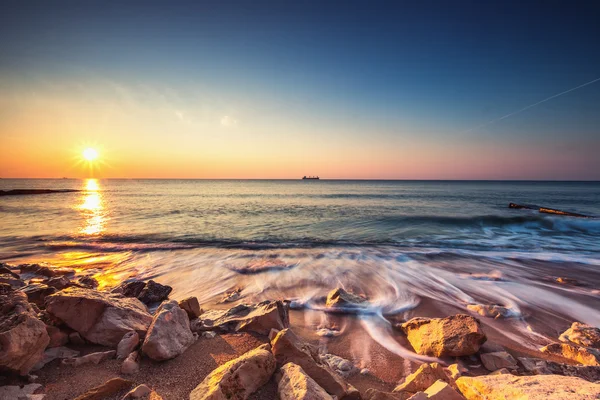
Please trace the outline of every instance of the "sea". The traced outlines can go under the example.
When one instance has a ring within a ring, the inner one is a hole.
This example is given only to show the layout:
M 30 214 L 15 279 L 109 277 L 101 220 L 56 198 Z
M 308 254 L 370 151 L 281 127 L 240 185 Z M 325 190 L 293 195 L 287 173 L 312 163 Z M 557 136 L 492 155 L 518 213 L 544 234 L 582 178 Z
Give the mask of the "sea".
M 0 197 L 0 261 L 9 263 L 42 262 L 75 268 L 79 272 L 97 277 L 101 288 L 110 288 L 127 279 L 151 279 L 173 286 L 172 298 L 195 296 L 204 304 L 220 304 L 233 290 L 241 293 L 236 302 L 252 302 L 276 298 L 290 299 L 293 309 L 324 312 L 323 300 L 329 291 L 339 286 L 369 299 L 369 306 L 363 310 L 365 326 L 373 338 L 399 354 L 404 351 L 386 338 L 390 316 L 410 317 L 420 310 L 433 315 L 455 312 L 473 313 L 472 305 L 501 306 L 505 322 L 481 316 L 484 322 L 508 338 L 535 349 L 576 320 L 600 327 L 600 182 L 284 180 L 235 180 L 1 179 L 0 189 L 75 189 L 79 192 Z M 509 202 L 553 208 L 583 214 L 590 218 L 543 214 L 535 210 L 508 208 Z M 324 329 L 321 319 L 307 321 L 318 331 Z M 342 334 L 325 329 L 323 335 Z

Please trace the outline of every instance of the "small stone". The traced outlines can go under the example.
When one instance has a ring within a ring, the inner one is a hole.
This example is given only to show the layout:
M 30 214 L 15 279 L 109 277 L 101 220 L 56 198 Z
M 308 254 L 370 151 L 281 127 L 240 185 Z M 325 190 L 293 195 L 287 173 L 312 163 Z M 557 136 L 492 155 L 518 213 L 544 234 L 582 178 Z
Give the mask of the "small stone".
M 236 289 L 233 291 L 229 291 L 225 293 L 224 294 L 222 298 L 219 302 L 220 303 L 224 303 L 233 302 L 237 300 L 241 297 L 241 289 Z
M 164 300 L 168 299 L 168 295 L 172 292 L 172 287 L 166 285 L 162 285 L 152 280 L 148 281 L 143 289 L 137 297 L 141 301 L 145 304 L 149 305 L 150 304 L 162 302 Z
M 94 278 L 89 276 L 84 276 L 80 278 L 79 278 L 77 282 L 81 285 L 87 288 L 94 289 L 98 287 L 99 285 L 98 281 Z
M 559 340 L 563 342 L 571 342 L 586 347 L 590 347 L 600 349 L 600 329 L 595 327 L 577 322 L 573 322 L 570 328 L 560 335 Z
M 280 400 L 332 400 L 332 397 L 309 376 L 303 371 L 301 367 L 293 363 L 287 363 L 279 369 L 281 373 L 278 379 L 278 392 Z
M 57 277 L 53 277 L 45 280 L 44 283 L 48 286 L 52 287 L 58 290 L 61 290 L 71 285 L 71 282 L 67 277 L 63 276 L 59 276 Z
M 490 371 L 495 371 L 499 369 L 504 368 L 515 369 L 517 366 L 517 361 L 506 351 L 501 352 L 485 353 L 480 355 L 481 360 L 486 369 Z
M 139 334 L 135 331 L 131 331 L 126 333 L 118 344 L 117 349 L 117 360 L 123 360 L 138 346 L 139 342 Z
M 319 356 L 321 360 L 327 364 L 331 368 L 340 375 L 345 378 L 347 378 L 357 372 L 359 371 L 350 361 L 341 357 L 331 354 L 320 354 Z
M 35 371 L 40 369 L 47 364 L 56 359 L 63 359 L 76 357 L 81 353 L 63 346 L 59 347 L 55 347 L 46 349 L 41 360 L 34 366 L 32 370 Z
M 83 365 L 89 363 L 98 364 L 104 360 L 113 358 L 116 354 L 116 350 L 110 350 L 112 351 L 90 353 L 84 356 L 71 358 L 66 358 L 62 360 L 62 363 L 66 365 L 77 366 Z
M 446 369 L 451 378 L 455 380 L 459 377 L 461 376 L 468 371 L 468 370 L 457 363 L 448 366 Z
M 190 320 L 197 318 L 201 315 L 203 311 L 200 307 L 197 297 L 189 297 L 179 302 L 179 307 L 183 309 L 187 313 Z
M 132 399 L 136 399 L 144 397 L 144 396 L 148 396 L 152 391 L 147 385 L 143 384 L 136 387 L 126 394 L 122 399 L 123 400 Z
M 121 373 L 125 374 L 130 375 L 138 373 L 140 368 L 139 363 L 139 351 L 135 351 L 130 353 L 123 362 L 121 366 Z
M 541 352 L 554 355 L 586 365 L 591 366 L 600 366 L 600 351 L 596 349 L 577 346 L 577 345 L 565 343 L 552 343 L 540 349 Z
M 335 309 L 341 311 L 357 311 L 364 308 L 367 304 L 367 300 L 364 298 L 348 292 L 341 288 L 338 288 L 331 291 L 328 295 L 326 301 L 326 307 L 330 309 Z
M 404 392 L 415 393 L 420 391 L 424 391 L 436 382 L 436 381 L 441 380 L 445 382 L 454 384 L 453 380 L 443 367 L 438 363 L 432 363 L 428 364 L 422 364 L 417 371 L 407 376 L 403 383 L 398 385 L 394 390 L 394 392 Z
M 558 277 L 554 280 L 558 283 L 565 285 L 579 286 L 581 284 L 575 279 L 564 277 Z
M 502 318 L 507 318 L 517 316 L 513 311 L 508 308 L 501 306 L 495 305 L 471 304 L 467 305 L 467 309 L 476 313 L 480 315 L 480 316 L 497 319 Z
M 202 336 L 206 338 L 211 339 L 217 336 L 216 332 L 212 331 L 204 331 L 206 332 L 202 332 Z

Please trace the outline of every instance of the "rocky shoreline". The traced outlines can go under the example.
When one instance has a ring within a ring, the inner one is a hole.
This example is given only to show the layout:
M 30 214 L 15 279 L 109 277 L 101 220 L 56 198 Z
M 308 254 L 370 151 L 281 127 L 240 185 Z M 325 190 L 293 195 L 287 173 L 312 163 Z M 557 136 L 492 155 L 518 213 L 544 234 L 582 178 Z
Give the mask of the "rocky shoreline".
M 458 314 L 440 318 L 415 317 L 405 321 L 393 321 L 395 329 L 403 335 L 420 361 L 400 382 L 390 385 L 368 370 L 337 354 L 327 352 L 302 337 L 300 329 L 290 324 L 290 303 L 284 299 L 267 300 L 254 304 L 238 304 L 228 309 L 203 310 L 196 297 L 179 300 L 169 300 L 172 288 L 154 281 L 129 280 L 110 290 L 98 290 L 98 283 L 92 276 L 77 276 L 74 270 L 43 264 L 0 264 L 0 399 L 177 399 L 364 399 L 369 400 L 404 399 L 600 399 L 600 329 L 576 321 L 552 343 L 540 349 L 545 358 L 521 357 L 490 341 L 480 321 L 472 315 Z M 339 288 L 332 288 L 324 303 L 324 309 L 331 313 L 358 314 L 369 300 Z M 475 314 L 484 317 L 504 318 L 502 310 L 474 310 Z M 236 301 L 236 292 L 231 292 L 223 302 Z M 399 367 L 390 363 L 390 370 Z

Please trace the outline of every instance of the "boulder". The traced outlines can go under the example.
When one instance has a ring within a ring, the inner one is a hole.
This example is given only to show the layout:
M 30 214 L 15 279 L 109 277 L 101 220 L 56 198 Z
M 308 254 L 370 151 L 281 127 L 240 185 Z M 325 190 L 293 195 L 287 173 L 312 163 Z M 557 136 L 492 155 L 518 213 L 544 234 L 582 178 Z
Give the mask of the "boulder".
M 310 377 L 303 371 L 301 367 L 293 363 L 288 363 L 280 368 L 280 375 L 278 378 L 278 392 L 280 400 L 332 400 L 333 398 Z
M 326 307 L 332 310 L 343 311 L 359 311 L 365 307 L 368 304 L 366 299 L 364 298 L 348 292 L 341 288 L 338 288 L 331 291 L 328 295 L 326 301 Z
M 126 333 L 118 344 L 117 347 L 117 359 L 122 360 L 126 358 L 139 344 L 139 334 L 135 331 L 131 331 Z
M 582 347 L 566 343 L 552 343 L 540 349 L 541 352 L 548 354 L 554 355 L 589 366 L 600 366 L 600 351 L 596 349 Z
M 20 289 L 27 295 L 29 302 L 34 303 L 39 307 L 43 307 L 45 302 L 46 297 L 55 293 L 56 293 L 57 289 L 53 287 L 42 284 L 30 284 Z
M 65 358 L 62 360 L 62 364 L 74 366 L 78 366 L 90 363 L 97 364 L 105 360 L 113 358 L 116 354 L 115 349 L 110 351 L 102 352 L 96 352 L 85 355 L 85 356 L 69 358 Z
M 249 395 L 257 390 L 269 381 L 276 368 L 276 363 L 273 354 L 267 350 L 258 348 L 248 352 L 239 357 L 220 366 L 211 372 L 190 394 L 190 400 L 198 400 L 247 399 Z
M 123 283 L 112 290 L 111 293 L 124 295 L 122 296 L 126 297 L 133 297 L 137 298 L 145 287 L 146 283 L 142 281 L 138 280 L 135 280 Z
M 73 350 L 63 346 L 59 347 L 55 347 L 46 349 L 41 360 L 33 367 L 32 371 L 39 370 L 47 364 L 56 359 L 61 359 L 77 357 L 80 353 L 79 351 Z
M 30 273 L 35 275 L 48 277 L 63 276 L 71 276 L 75 274 L 75 272 L 73 269 L 67 268 L 54 267 L 49 265 L 39 264 L 23 264 L 19 266 L 21 273 Z
M 142 346 L 142 352 L 152 359 L 160 361 L 174 358 L 185 351 L 196 339 L 190 328 L 190 323 L 187 313 L 179 307 L 177 301 L 172 300 L 163 303 L 157 310 L 149 328 Z
M 187 313 L 190 320 L 197 318 L 202 314 L 202 310 L 196 297 L 189 297 L 179 302 L 179 307 L 183 309 Z
M 205 312 L 192 324 L 192 329 L 197 332 L 217 329 L 228 332 L 236 332 L 240 331 L 253 332 L 267 336 L 272 328 L 280 330 L 289 327 L 289 303 L 281 301 L 270 301 L 268 300 L 254 305 L 240 304 L 228 310 L 213 310 Z
M 123 362 L 121 366 L 121 373 L 129 375 L 138 373 L 140 368 L 139 363 L 139 351 L 134 351 L 127 356 Z
M 25 286 L 25 282 L 19 278 L 14 276 L 10 274 L 4 273 L 5 274 L 0 274 L 0 283 L 4 283 L 9 285 L 14 288 L 19 288 Z
M 559 340 L 563 342 L 571 342 L 586 347 L 590 347 L 600 349 L 600 329 L 595 327 L 577 322 L 573 322 L 570 328 L 560 335 Z
M 320 354 L 319 356 L 322 362 L 326 363 L 330 368 L 343 377 L 347 378 L 354 374 L 358 372 L 358 368 L 353 365 L 351 361 L 335 355 L 331 354 Z
M 320 359 L 317 349 L 313 346 L 304 342 L 289 329 L 282 329 L 271 342 L 272 351 L 279 367 L 291 362 L 300 366 L 305 373 L 330 394 L 342 399 L 350 394 L 350 389 L 340 376 L 335 373 L 329 366 Z
M 508 318 L 513 316 L 513 311 L 505 307 L 498 305 L 468 304 L 467 309 L 480 315 L 480 316 L 497 319 L 502 318 Z
M 56 276 L 58 277 L 54 277 L 44 280 L 43 283 L 58 290 L 61 290 L 71 285 L 71 282 L 67 277 L 63 276 Z
M 450 385 L 446 382 L 442 380 L 438 380 L 432 385 L 423 392 L 426 394 L 426 399 L 433 400 L 465 400 L 465 398 L 459 393 Z
M 120 378 L 112 378 L 103 384 L 92 389 L 74 399 L 75 400 L 103 400 L 111 397 L 125 390 L 129 389 L 133 386 L 133 382 L 131 381 Z
M 405 378 L 404 382 L 398 385 L 393 391 L 396 392 L 400 392 L 415 393 L 420 391 L 424 391 L 437 381 L 440 380 L 454 385 L 454 381 L 451 377 L 449 372 L 448 372 L 438 363 L 432 363 L 428 364 L 422 364 L 419 369 Z
M 48 348 L 57 347 L 63 346 L 69 342 L 69 337 L 67 333 L 63 331 L 59 328 L 55 326 L 50 325 L 46 325 L 46 330 L 50 340 L 47 346 Z
M 518 359 L 525 371 L 529 373 L 542 375 L 549 374 L 553 374 L 578 377 L 591 382 L 600 381 L 600 367 L 593 366 L 570 365 L 534 358 L 519 357 Z
M 37 318 L 37 314 L 32 306 L 27 300 L 26 294 L 20 291 L 11 291 L 0 297 L 0 370 L 7 370 L 26 375 L 43 356 L 44 351 L 50 341 L 45 324 Z
M 77 280 L 77 283 L 82 286 L 87 288 L 94 289 L 98 287 L 99 285 L 98 281 L 94 278 L 89 276 L 83 276 Z
M 480 358 L 485 368 L 491 371 L 495 371 L 502 368 L 515 369 L 517 368 L 517 362 L 508 352 L 503 351 L 501 352 L 497 352 L 487 353 L 481 354 Z
M 469 400 L 487 399 L 492 400 L 498 399 L 533 400 L 546 400 L 597 399 L 600 395 L 600 384 L 591 383 L 579 378 L 553 375 L 517 376 L 504 374 L 473 377 L 461 377 L 455 382 L 463 395 Z
M 95 343 L 115 348 L 124 335 L 134 329 L 140 336 L 144 336 L 152 320 L 152 316 L 148 312 L 145 305 L 136 299 L 126 298 L 89 289 L 70 287 L 46 298 L 46 310 L 53 315 L 61 320 L 87 340 Z
M 480 326 L 480 322 L 475 318 L 471 316 L 462 314 L 459 314 L 444 318 L 414 318 L 401 325 L 402 329 L 406 334 L 409 341 L 418 354 L 439 357 L 453 357 L 466 356 L 474 354 L 478 351 L 481 345 L 486 341 L 486 337 Z
M 166 285 L 162 285 L 150 279 L 137 297 L 139 300 L 148 305 L 161 302 L 167 299 L 172 290 L 172 287 Z

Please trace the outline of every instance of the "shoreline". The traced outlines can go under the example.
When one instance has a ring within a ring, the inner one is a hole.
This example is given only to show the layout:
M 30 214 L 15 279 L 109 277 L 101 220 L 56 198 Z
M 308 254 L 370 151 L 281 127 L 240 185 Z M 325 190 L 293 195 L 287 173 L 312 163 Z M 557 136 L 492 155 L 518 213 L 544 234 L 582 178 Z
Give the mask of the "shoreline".
M 270 328 L 280 330 L 288 327 L 302 340 L 312 344 L 322 354 L 332 354 L 348 361 L 356 371 L 344 379 L 365 397 L 368 389 L 390 392 L 410 374 L 417 372 L 424 361 L 439 362 L 446 367 L 456 363 L 470 376 L 487 376 L 492 372 L 481 363 L 481 354 L 507 353 L 515 362 L 512 372 L 520 376 L 529 376 L 533 372 L 520 360 L 533 358 L 559 364 L 554 370 L 568 371 L 562 375 L 582 375 L 593 373 L 600 380 L 600 366 L 590 372 L 569 369 L 568 365 L 576 365 L 577 361 L 562 354 L 541 352 L 519 342 L 518 338 L 506 338 L 505 329 L 515 321 L 510 318 L 495 319 L 474 314 L 487 339 L 472 355 L 457 357 L 436 357 L 425 359 L 414 352 L 413 344 L 401 326 L 416 317 L 439 319 L 464 314 L 464 310 L 424 298 L 414 308 L 384 317 L 367 317 L 353 309 L 369 303 L 368 297 L 337 289 L 345 300 L 359 304 L 336 308 L 326 304 L 324 309 L 285 306 L 288 322 Z M 139 360 L 139 372 L 130 377 L 137 384 L 146 384 L 166 399 L 187 398 L 192 389 L 218 366 L 260 346 L 271 342 L 268 328 L 260 332 L 215 329 L 215 337 L 205 337 L 203 332 L 212 330 L 201 327 L 199 331 L 194 328 L 211 320 L 206 315 L 239 308 L 248 299 L 235 297 L 237 292 L 230 292 L 222 299 L 233 300 L 219 303 L 214 300 L 200 304 L 204 311 L 199 318 L 192 318 L 188 324 L 198 337 L 180 354 L 168 361 L 156 361 L 144 356 Z M 70 291 L 82 291 L 83 295 L 106 296 L 113 287 L 108 286 L 98 292 L 95 278 L 64 267 L 31 264 L 23 266 L 4 266 L 3 276 L 10 275 L 14 281 L 2 284 L 7 293 L 26 291 L 29 301 L 35 301 L 41 314 L 47 314 L 48 300 Z M 97 364 L 88 364 L 74 367 L 55 360 L 32 374 L 37 375 L 34 383 L 42 385 L 47 400 L 74 397 L 116 376 L 128 377 L 119 372 L 122 360 L 108 359 Z M 546 321 L 540 314 L 538 326 L 546 325 L 549 329 L 543 333 L 556 341 L 561 333 L 576 320 Z M 156 318 L 158 305 L 170 297 L 171 287 L 162 285 L 160 276 L 153 290 L 168 290 L 145 306 L 150 318 Z M 67 347 L 80 352 L 79 357 L 92 353 L 110 350 L 111 346 L 100 346 L 92 343 L 74 344 L 67 341 L 57 347 Z M 260 399 L 277 399 L 277 384 L 274 377 L 249 398 Z M 73 325 L 59 318 L 57 331 L 74 333 Z M 24 378 L 13 376 L 0 384 L 22 384 L 32 379 L 25 374 Z M 61 279 L 65 288 L 46 291 L 50 283 Z M 267 303 L 286 299 L 272 297 Z M 149 281 L 139 285 L 150 288 Z M 122 287 L 124 282 L 116 282 L 115 286 Z M 73 381 L 79 382 L 76 388 L 71 385 Z M 248 307 L 260 307 L 255 302 Z M 183 301 L 175 292 L 174 297 Z

